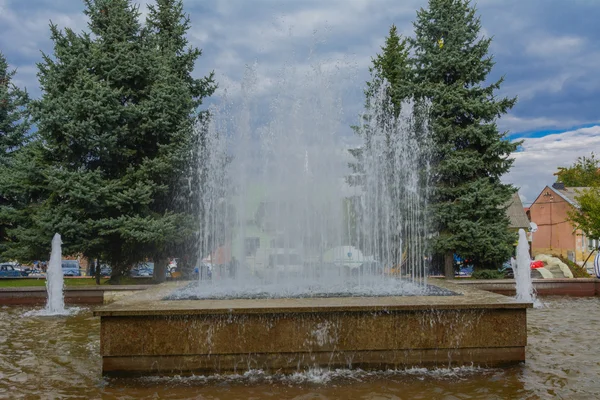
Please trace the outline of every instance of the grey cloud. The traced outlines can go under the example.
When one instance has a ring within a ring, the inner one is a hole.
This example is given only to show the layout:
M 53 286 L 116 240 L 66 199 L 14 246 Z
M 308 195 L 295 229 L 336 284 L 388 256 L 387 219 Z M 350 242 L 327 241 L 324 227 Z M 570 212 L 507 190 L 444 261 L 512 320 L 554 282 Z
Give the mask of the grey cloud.
M 545 136 L 540 138 L 529 138 L 524 140 L 521 152 L 514 154 L 515 162 L 511 171 L 504 177 L 504 181 L 511 183 L 520 189 L 519 193 L 526 203 L 531 203 L 546 185 L 551 185 L 555 180 L 554 174 L 560 166 L 570 166 L 581 156 L 587 156 L 593 151 L 600 148 L 600 126 L 594 126 Z
M 210 0 L 184 2 L 192 21 L 191 43 L 202 48 L 204 55 L 199 61 L 195 73 L 199 77 L 214 69 L 222 87 L 229 87 L 231 95 L 236 92 L 242 78 L 245 65 L 258 61 L 258 73 L 265 98 L 273 97 L 273 85 L 269 83 L 286 64 L 298 64 L 298 70 L 308 69 L 311 64 L 330 63 L 344 57 L 353 79 L 344 78 L 348 86 L 344 103 L 347 114 L 360 111 L 362 104 L 362 87 L 367 79 L 370 60 L 378 51 L 391 24 L 395 23 L 401 32 L 410 35 L 417 9 L 426 5 L 426 0 L 328 0 L 283 1 L 269 0 Z M 491 49 L 497 63 L 490 80 L 506 75 L 506 82 L 499 95 L 512 96 L 519 95 L 519 102 L 509 115 L 499 121 L 500 128 L 518 132 L 542 128 L 559 128 L 599 121 L 596 105 L 600 80 L 596 71 L 600 61 L 600 52 L 595 44 L 599 31 L 595 18 L 600 12 L 600 3 L 594 1 L 572 0 L 567 2 L 560 0 L 481 0 L 478 5 L 485 33 L 494 37 Z M 39 50 L 51 52 L 48 25 L 50 18 L 61 27 L 68 26 L 80 31 L 87 27 L 82 11 L 84 2 L 69 0 L 35 1 L 0 0 L 0 48 L 21 72 L 17 78 L 35 95 L 39 94 L 33 69 L 40 56 Z M 136 0 L 144 14 L 146 0 Z M 355 121 L 356 115 L 347 115 L 346 120 Z

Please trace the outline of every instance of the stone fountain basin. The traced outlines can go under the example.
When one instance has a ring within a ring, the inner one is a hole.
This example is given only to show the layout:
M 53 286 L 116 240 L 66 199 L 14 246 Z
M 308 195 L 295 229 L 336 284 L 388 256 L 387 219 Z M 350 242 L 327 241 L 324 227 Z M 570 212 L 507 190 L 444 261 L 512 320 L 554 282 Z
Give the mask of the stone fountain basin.
M 101 351 L 103 374 L 110 375 L 227 374 L 259 369 L 269 373 L 286 373 L 314 368 L 359 368 L 367 370 L 414 367 L 446 367 L 464 365 L 496 367 L 524 361 L 527 338 L 526 310 L 532 304 L 520 302 L 508 297 L 444 281 L 433 283 L 460 295 L 454 296 L 336 297 L 316 298 L 197 300 L 163 300 L 172 292 L 183 287 L 186 283 L 166 283 L 95 310 L 93 314 L 101 318 Z

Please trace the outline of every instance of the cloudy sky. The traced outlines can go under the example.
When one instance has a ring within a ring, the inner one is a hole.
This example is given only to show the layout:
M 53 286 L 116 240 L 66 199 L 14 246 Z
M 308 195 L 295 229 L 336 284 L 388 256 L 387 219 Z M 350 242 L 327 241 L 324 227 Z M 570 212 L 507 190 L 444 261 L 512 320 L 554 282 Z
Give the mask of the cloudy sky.
M 505 179 L 521 188 L 520 193 L 525 202 L 532 202 L 545 184 L 552 184 L 556 166 L 572 164 L 578 156 L 600 151 L 600 116 L 598 106 L 600 98 L 600 47 L 598 43 L 600 28 L 596 20 L 600 12 L 600 0 L 481 0 L 477 3 L 485 34 L 495 37 L 491 49 L 497 63 L 491 79 L 504 75 L 506 80 L 499 95 L 518 96 L 519 100 L 513 111 L 498 122 L 501 129 L 509 131 L 512 139 L 524 139 L 522 151 L 515 155 L 515 166 Z M 199 77 L 214 69 L 222 96 L 226 87 L 230 98 L 238 95 L 247 65 L 255 65 L 255 91 L 264 99 L 274 98 L 278 90 L 274 82 L 284 66 L 294 65 L 300 72 L 317 64 L 339 72 L 338 90 L 342 93 L 344 122 L 355 123 L 363 101 L 361 94 L 371 57 L 377 53 L 391 24 L 396 24 L 404 35 L 412 35 L 412 24 L 418 8 L 427 6 L 427 0 L 185 0 L 184 4 L 193 21 L 189 37 L 192 44 L 203 49 L 203 55 L 197 64 L 196 73 Z M 81 31 L 87 29 L 81 0 L 0 0 L 0 49 L 18 72 L 17 83 L 27 88 L 34 98 L 40 94 L 36 74 L 41 51 L 51 53 L 52 45 L 48 37 L 50 20 L 60 26 Z M 146 0 L 138 0 L 144 13 Z

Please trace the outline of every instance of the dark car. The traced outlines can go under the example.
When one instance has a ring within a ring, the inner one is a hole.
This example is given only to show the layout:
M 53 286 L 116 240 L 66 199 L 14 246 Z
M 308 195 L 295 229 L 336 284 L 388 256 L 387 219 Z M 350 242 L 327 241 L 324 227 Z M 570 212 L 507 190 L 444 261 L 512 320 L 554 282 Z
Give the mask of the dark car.
M 78 261 L 76 260 L 62 260 L 61 263 L 63 274 L 63 276 L 82 276 L 80 266 Z
M 22 272 L 22 271 L 15 269 L 13 265 L 11 264 L 6 263 L 4 264 L 0 264 L 0 277 L 19 277 L 24 276 Z

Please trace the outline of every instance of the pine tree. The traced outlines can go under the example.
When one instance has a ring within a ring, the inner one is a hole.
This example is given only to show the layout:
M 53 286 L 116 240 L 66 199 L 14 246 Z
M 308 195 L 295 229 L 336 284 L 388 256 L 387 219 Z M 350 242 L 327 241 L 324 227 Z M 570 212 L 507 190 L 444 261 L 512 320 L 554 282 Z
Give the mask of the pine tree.
M 407 39 L 398 34 L 396 26 L 392 25 L 385 40 L 385 44 L 381 49 L 381 53 L 371 60 L 373 65 L 368 69 L 371 75 L 371 81 L 367 82 L 367 87 L 365 91 L 366 101 L 366 107 L 368 108 L 385 80 L 389 86 L 386 89 L 386 95 L 389 99 L 393 109 L 391 112 L 395 119 L 399 117 L 402 105 L 410 95 L 410 74 L 408 44 Z
M 37 223 L 37 215 L 40 207 L 49 194 L 42 166 L 44 165 L 42 159 L 43 143 L 33 135 L 28 143 L 11 154 L 9 163 L 0 168 L 0 186 L 5 202 L 0 208 L 0 219 L 6 228 L 6 234 L 2 254 L 5 259 L 15 259 L 23 262 L 46 259 L 49 255 L 48 233 L 41 229 Z
M 434 146 L 433 178 L 435 185 L 432 209 L 434 223 L 440 234 L 432 243 L 436 253 L 445 255 L 446 276 L 452 277 L 452 255 L 457 254 L 472 261 L 476 268 L 496 266 L 510 257 L 516 236 L 508 230 L 508 220 L 505 210 L 514 188 L 501 182 L 499 178 L 509 170 L 513 162 L 508 155 L 517 149 L 518 143 L 512 143 L 497 129 L 496 120 L 514 106 L 516 98 L 497 98 L 495 93 L 501 86 L 503 78 L 486 86 L 485 82 L 494 64 L 492 56 L 488 54 L 491 38 L 480 38 L 481 24 L 475 9 L 468 0 L 430 0 L 428 9 L 419 10 L 415 24 L 415 37 L 411 42 L 414 49 L 415 96 L 430 103 L 430 129 Z
M 0 164 L 5 164 L 13 151 L 17 150 L 24 144 L 30 125 L 28 120 L 27 107 L 29 100 L 28 94 L 14 85 L 13 81 L 16 71 L 10 70 L 6 59 L 0 51 Z
M 20 246 L 25 247 L 33 231 L 43 232 L 36 244 L 47 247 L 54 232 L 62 233 L 65 253 L 81 253 L 88 258 L 99 258 L 111 264 L 114 279 L 126 273 L 132 264 L 150 256 L 163 255 L 172 246 L 185 240 L 190 233 L 187 214 L 174 205 L 173 192 L 184 165 L 184 153 L 190 142 L 191 117 L 199 103 L 183 70 L 175 68 L 176 57 L 166 56 L 152 27 L 141 27 L 138 9 L 127 0 L 86 0 L 86 14 L 89 18 L 90 33 L 76 34 L 68 28 L 62 33 L 55 25 L 51 25 L 51 37 L 54 43 L 54 56 L 44 55 L 39 74 L 43 97 L 32 104 L 32 111 L 42 143 L 39 158 L 34 158 L 44 179 L 43 186 L 47 192 L 40 203 L 28 207 L 35 225 L 18 233 Z
M 355 131 L 363 140 L 361 147 L 349 150 L 355 160 L 349 164 L 353 174 L 348 177 L 348 183 L 353 186 L 364 186 L 367 178 L 366 174 L 374 171 L 366 171 L 365 165 L 374 163 L 367 158 L 376 156 L 372 148 L 374 141 L 383 142 L 383 158 L 385 162 L 384 170 L 385 176 L 376 186 L 365 190 L 374 190 L 387 198 L 370 205 L 375 208 L 363 211 L 377 219 L 381 232 L 376 234 L 382 238 L 389 232 L 390 247 L 378 246 L 377 257 L 381 260 L 395 265 L 401 263 L 402 246 L 401 241 L 406 234 L 400 227 L 406 215 L 402 202 L 403 188 L 398 187 L 398 178 L 403 172 L 395 170 L 398 156 L 394 142 L 398 140 L 398 127 L 401 122 L 401 112 L 410 96 L 411 73 L 407 40 L 399 35 L 396 26 L 392 25 L 379 54 L 372 59 L 372 65 L 369 69 L 371 80 L 367 82 L 365 92 L 365 112 L 362 125 L 353 127 Z M 354 224 L 357 218 L 361 218 L 354 204 L 355 209 L 348 212 L 349 223 Z M 380 202 L 392 204 L 391 212 L 384 211 Z M 354 239 L 363 250 L 367 246 L 358 239 Z
M 173 169 L 170 176 L 165 176 L 164 182 L 169 185 L 168 194 L 159 201 L 154 201 L 154 207 L 161 211 L 170 210 L 187 214 L 186 225 L 180 228 L 186 230 L 185 240 L 170 243 L 154 255 L 156 260 L 164 260 L 166 256 L 179 256 L 179 266 L 192 267 L 196 257 L 201 214 L 199 197 L 203 187 L 198 166 L 203 138 L 204 129 L 195 129 L 196 124 L 200 126 L 206 123 L 209 117 L 206 111 L 199 111 L 203 99 L 213 94 L 216 88 L 213 72 L 202 78 L 193 78 L 192 73 L 196 62 L 202 53 L 199 48 L 189 47 L 186 35 L 190 27 L 190 18 L 184 13 L 182 0 L 157 0 L 155 5 L 149 5 L 149 12 L 146 24 L 150 31 L 153 44 L 158 49 L 163 70 L 162 77 L 169 77 L 171 85 L 166 93 L 164 107 L 170 111 L 163 121 L 166 125 L 161 128 L 172 133 L 171 142 L 173 146 L 169 150 L 169 156 Z M 155 280 L 164 279 L 164 262 L 160 262 L 155 270 Z
M 0 51 L 0 256 L 6 249 L 7 243 L 12 240 L 7 231 L 13 226 L 6 215 L 15 204 L 16 200 L 11 194 L 10 190 L 5 182 L 15 164 L 15 158 L 25 144 L 30 126 L 27 108 L 29 98 L 27 93 L 14 85 L 13 81 L 16 71 L 10 70 L 6 59 Z

